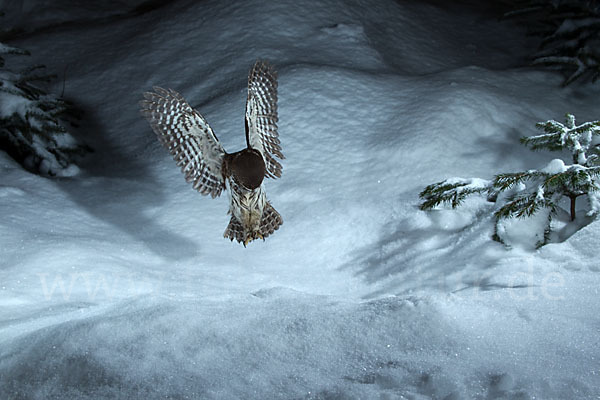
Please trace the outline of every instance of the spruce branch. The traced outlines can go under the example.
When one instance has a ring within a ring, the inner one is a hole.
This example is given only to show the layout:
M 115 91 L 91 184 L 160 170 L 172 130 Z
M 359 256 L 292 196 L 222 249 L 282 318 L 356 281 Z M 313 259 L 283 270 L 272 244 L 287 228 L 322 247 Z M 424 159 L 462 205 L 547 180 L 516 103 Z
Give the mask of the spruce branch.
M 459 206 L 468 195 L 479 193 L 489 192 L 491 186 L 489 182 L 481 179 L 470 179 L 454 178 L 429 185 L 418 195 L 424 200 L 420 207 L 421 210 L 429 210 L 441 204 L 445 203 L 450 204 L 453 209 Z
M 514 187 L 527 181 L 532 180 L 544 175 L 545 174 L 536 170 L 529 170 L 529 171 L 514 173 L 505 173 L 497 174 L 494 178 L 492 182 L 492 186 L 497 190 L 501 192 L 508 190 Z
M 530 147 L 533 151 L 545 149 L 552 151 L 559 151 L 563 150 L 563 147 L 555 141 L 548 141 L 548 135 L 537 135 L 539 136 L 524 137 L 520 139 L 521 143 Z
M 553 213 L 556 206 L 552 200 L 540 195 L 537 193 L 523 194 L 519 194 L 515 196 L 508 202 L 494 213 L 494 215 L 497 219 L 514 218 L 512 217 L 521 218 L 531 217 L 541 209 L 544 208 L 549 208 Z
M 520 142 L 534 150 L 546 149 L 552 151 L 561 151 L 566 149 L 571 151 L 574 163 L 585 165 L 587 160 L 586 154 L 592 142 L 592 136 L 596 135 L 600 135 L 600 121 L 587 122 L 577 126 L 574 115 L 570 114 L 565 115 L 566 122 L 565 124 L 552 120 L 537 123 L 536 127 L 545 132 L 544 134 L 521 138 Z
M 577 80 L 588 78 L 594 83 L 600 75 L 600 5 L 597 1 L 575 0 L 537 1 L 527 0 L 513 2 L 513 10 L 505 13 L 505 17 L 515 19 L 527 27 L 530 35 L 541 37 L 537 52 L 531 56 L 533 65 L 541 65 L 562 71 L 565 78 L 562 85 L 566 86 Z

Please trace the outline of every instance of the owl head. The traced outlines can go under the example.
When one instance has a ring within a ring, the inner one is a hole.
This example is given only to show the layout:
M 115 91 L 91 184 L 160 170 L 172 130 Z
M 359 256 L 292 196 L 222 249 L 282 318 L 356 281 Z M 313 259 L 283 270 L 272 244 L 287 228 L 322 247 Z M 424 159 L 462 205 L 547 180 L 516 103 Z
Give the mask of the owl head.
M 252 190 L 257 188 L 261 185 L 266 173 L 266 167 L 262 155 L 257 149 L 247 148 L 237 153 L 231 163 L 231 173 L 236 182 L 246 188 Z

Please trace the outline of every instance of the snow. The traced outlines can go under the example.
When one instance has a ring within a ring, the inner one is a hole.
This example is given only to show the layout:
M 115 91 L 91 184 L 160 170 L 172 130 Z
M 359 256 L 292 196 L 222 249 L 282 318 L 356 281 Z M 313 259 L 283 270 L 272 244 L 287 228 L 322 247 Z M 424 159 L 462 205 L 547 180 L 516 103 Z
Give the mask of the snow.
M 503 243 L 511 247 L 518 247 L 532 251 L 541 244 L 545 242 L 544 237 L 545 231 L 548 224 L 548 220 L 550 212 L 548 209 L 541 209 L 532 216 L 525 219 L 521 218 L 506 219 L 502 219 L 497 222 L 496 229 L 496 233 Z M 541 196 L 539 192 L 537 197 Z
M 587 214 L 587 215 L 591 217 L 597 215 L 600 211 L 600 196 L 597 192 L 595 193 L 588 194 L 588 200 L 590 205 L 590 209 Z
M 31 101 L 21 96 L 14 95 L 11 93 L 2 92 L 2 101 L 0 104 L 0 118 L 4 119 L 9 117 L 16 113 L 20 115 L 24 119 L 26 118 L 26 114 L 31 108 Z M 16 90 L 10 81 L 12 76 L 5 72 L 0 73 L 0 80 L 3 88 L 9 91 Z
M 549 174 L 559 174 L 564 172 L 567 171 L 567 166 L 565 165 L 563 160 L 559 159 L 554 159 L 551 161 L 543 168 L 539 171 Z
M 571 112 L 584 121 L 597 119 L 597 86 L 560 87 L 561 76 L 517 67 L 533 49 L 517 29 L 477 6 L 440 6 L 434 2 L 356 1 L 200 2 L 181 0 L 135 10 L 141 1 L 106 2 L 95 17 L 91 6 L 73 6 L 67 0 L 22 3 L 22 18 L 9 19 L 18 34 L 6 44 L 31 50 L 32 59 L 59 73 L 66 70 L 65 97 L 84 108 L 84 119 L 72 132 L 94 148 L 76 176 L 48 179 L 29 174 L 0 152 L 0 212 L 5 216 L 0 223 L 0 399 L 192 398 L 229 399 L 301 398 L 308 399 L 496 398 L 589 399 L 600 396 L 598 223 L 589 223 L 566 240 L 537 250 L 493 242 L 493 205 L 477 195 L 456 210 L 418 211 L 418 194 L 426 185 L 454 176 L 490 177 L 499 172 L 528 170 L 548 163 L 549 153 L 528 151 L 517 139 L 535 133 L 535 123 Z M 269 59 L 279 70 L 280 137 L 285 158 L 282 178 L 264 183 L 269 199 L 284 218 L 283 227 L 265 241 L 244 247 L 221 238 L 228 221 L 226 195 L 216 200 L 194 193 L 138 111 L 138 102 L 153 85 L 174 88 L 200 110 L 228 151 L 242 149 L 246 75 L 255 59 Z M 19 15 L 19 2 L 9 2 L 6 16 Z M 32 4 L 51 5 L 52 9 L 39 14 Z M 63 82 L 58 81 L 52 92 L 61 93 Z

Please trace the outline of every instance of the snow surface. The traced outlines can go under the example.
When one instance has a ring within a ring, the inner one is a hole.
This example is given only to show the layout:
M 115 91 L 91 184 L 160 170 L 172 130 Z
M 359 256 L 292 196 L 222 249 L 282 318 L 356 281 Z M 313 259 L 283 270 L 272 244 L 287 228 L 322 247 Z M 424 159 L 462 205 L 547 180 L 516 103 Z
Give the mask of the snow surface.
M 83 108 L 86 116 L 73 132 L 94 148 L 78 176 L 51 180 L 28 174 L 7 156 L 0 153 L 0 249 L 0 399 L 235 399 L 466 399 L 592 399 L 600 397 L 600 268 L 597 261 L 600 224 L 591 223 L 564 241 L 536 250 L 508 249 L 490 239 L 493 233 L 492 204 L 474 197 L 458 210 L 419 211 L 417 194 L 425 185 L 454 176 L 492 177 L 496 173 L 531 169 L 547 163 L 551 154 L 529 152 L 517 138 L 535 133 L 535 123 L 573 112 L 582 121 L 597 119 L 598 86 L 560 87 L 561 76 L 517 67 L 533 49 L 519 30 L 479 7 L 416 2 L 329 0 L 316 1 L 234 2 L 177 0 L 139 8 L 140 2 L 108 1 L 95 20 L 90 7 L 74 7 L 69 0 L 52 0 L 53 11 L 37 15 L 33 2 L 8 2 L 6 16 L 24 14 L 9 21 L 22 33 L 6 43 L 31 50 L 33 59 L 65 74 L 65 96 Z M 244 248 L 221 238 L 228 221 L 226 195 L 216 200 L 195 194 L 139 113 L 137 103 L 153 84 L 178 90 L 205 116 L 228 151 L 244 146 L 243 116 L 247 70 L 257 58 L 269 59 L 280 71 L 280 134 L 285 157 L 283 178 L 266 182 L 267 194 L 285 223 L 272 237 Z M 53 92 L 62 92 L 61 80 Z
M 14 95 L 9 92 L 2 92 L 2 103 L 0 103 L 0 118 L 7 118 L 16 113 L 20 115 L 24 118 L 27 112 L 30 111 L 32 102 L 22 96 Z M 0 74 L 0 82 L 2 83 L 2 87 L 8 91 L 15 90 L 15 89 L 11 82 L 12 76 L 14 74 L 3 71 Z

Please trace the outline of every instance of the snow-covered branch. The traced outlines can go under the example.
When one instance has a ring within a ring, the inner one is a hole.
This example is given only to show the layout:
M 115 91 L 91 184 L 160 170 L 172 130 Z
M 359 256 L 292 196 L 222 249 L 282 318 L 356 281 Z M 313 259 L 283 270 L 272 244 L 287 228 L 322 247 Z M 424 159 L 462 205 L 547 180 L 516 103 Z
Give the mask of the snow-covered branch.
M 28 55 L 26 51 L 5 45 L 0 43 L 0 147 L 30 171 L 48 176 L 62 176 L 75 174 L 79 170 L 73 163 L 73 156 L 86 152 L 88 148 L 79 144 L 68 132 L 63 124 L 63 119 L 69 108 L 68 102 L 48 94 L 35 83 L 50 80 L 53 76 L 37 72 L 44 67 L 34 66 L 18 71 L 13 71 L 4 67 L 4 60 L 1 55 Z

